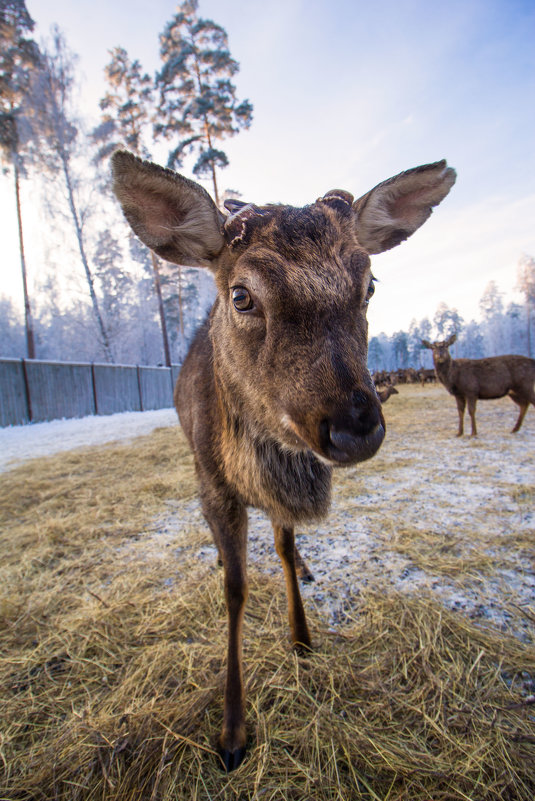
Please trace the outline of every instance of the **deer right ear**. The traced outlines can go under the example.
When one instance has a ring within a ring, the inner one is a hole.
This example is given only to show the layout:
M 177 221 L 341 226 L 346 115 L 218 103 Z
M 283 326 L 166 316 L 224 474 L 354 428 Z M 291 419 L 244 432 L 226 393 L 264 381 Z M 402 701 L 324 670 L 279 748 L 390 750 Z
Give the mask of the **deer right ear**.
M 433 348 L 432 344 L 429 341 L 425 340 L 421 340 L 421 343 L 424 348 L 431 349 Z
M 175 172 L 142 160 L 127 151 L 116 151 L 112 157 L 113 190 L 121 205 L 124 215 L 138 238 L 164 260 L 181 265 L 202 266 L 210 267 L 225 245 L 221 229 L 224 218 L 207 192 L 199 185 Z
M 353 210 L 357 213 L 356 232 L 359 243 L 371 254 L 381 253 L 399 244 L 415 232 L 428 218 L 432 212 L 432 208 L 443 200 L 456 180 L 456 172 L 447 166 L 444 160 L 435 163 L 421 166 L 402 173 L 381 183 L 353 204 Z

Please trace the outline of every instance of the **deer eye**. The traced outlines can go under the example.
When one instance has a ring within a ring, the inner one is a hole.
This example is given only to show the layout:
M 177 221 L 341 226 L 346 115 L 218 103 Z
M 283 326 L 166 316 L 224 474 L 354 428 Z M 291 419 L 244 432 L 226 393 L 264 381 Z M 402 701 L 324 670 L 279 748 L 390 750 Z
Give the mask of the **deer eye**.
M 248 290 L 243 287 L 234 287 L 232 290 L 232 301 L 235 309 L 240 312 L 250 311 L 254 306 L 253 300 Z
M 365 300 L 365 304 L 366 306 L 369 302 L 375 291 L 375 278 L 372 278 L 370 281 Z

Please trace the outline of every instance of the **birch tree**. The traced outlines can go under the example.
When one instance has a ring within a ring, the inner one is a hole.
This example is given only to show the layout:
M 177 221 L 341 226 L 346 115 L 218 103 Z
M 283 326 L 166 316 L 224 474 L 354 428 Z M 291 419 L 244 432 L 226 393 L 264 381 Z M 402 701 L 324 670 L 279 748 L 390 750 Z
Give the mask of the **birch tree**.
M 109 338 L 99 306 L 93 273 L 87 254 L 85 225 L 86 219 L 79 203 L 79 186 L 81 182 L 87 182 L 88 178 L 77 173 L 76 162 L 79 133 L 79 123 L 74 113 L 72 99 L 75 82 L 74 69 L 75 58 L 68 48 L 62 34 L 56 26 L 52 34 L 52 44 L 44 51 L 42 67 L 33 85 L 34 97 L 33 103 L 38 115 L 37 122 L 41 140 L 42 165 L 51 175 L 60 175 L 65 191 L 69 213 L 74 229 L 79 253 L 88 287 L 95 320 L 106 360 L 112 363 L 113 357 Z
M 99 146 L 97 157 L 99 161 L 108 157 L 118 147 L 125 146 L 139 156 L 145 158 L 151 158 L 146 144 L 147 132 L 151 123 L 153 110 L 152 106 L 153 82 L 148 74 L 144 73 L 138 59 L 132 62 L 124 48 L 117 47 L 110 51 L 111 58 L 104 70 L 109 89 L 99 103 L 103 113 L 102 122 L 93 132 L 92 137 Z M 159 261 L 154 253 L 150 250 L 155 292 L 157 297 L 165 364 L 170 367 L 171 362 L 168 333 L 162 293 Z
M 0 0 L 0 154 L 3 163 L 11 167 L 13 174 L 24 304 L 27 358 L 35 359 L 35 344 L 34 327 L 28 290 L 27 273 L 24 243 L 20 189 L 20 179 L 26 174 L 24 163 L 24 149 L 28 136 L 28 128 L 24 124 L 25 111 L 24 106 L 30 87 L 31 70 L 40 63 L 40 55 L 38 45 L 27 35 L 32 32 L 35 24 L 28 12 L 23 0 Z

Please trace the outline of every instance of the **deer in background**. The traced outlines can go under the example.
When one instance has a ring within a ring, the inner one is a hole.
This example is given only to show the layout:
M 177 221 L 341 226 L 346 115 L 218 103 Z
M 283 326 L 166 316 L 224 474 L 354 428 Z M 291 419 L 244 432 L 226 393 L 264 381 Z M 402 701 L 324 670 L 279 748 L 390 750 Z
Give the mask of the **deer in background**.
M 383 404 L 394 394 L 400 394 L 393 384 L 388 384 L 385 389 L 378 389 L 376 390 L 381 403 Z
M 455 334 L 444 341 L 431 343 L 422 339 L 422 345 L 431 350 L 437 378 L 456 399 L 459 417 L 459 427 L 457 436 L 463 436 L 465 408 L 467 404 L 472 426 L 471 436 L 477 436 L 475 413 L 477 400 L 497 399 L 508 395 L 518 405 L 520 410 L 518 419 L 511 433 L 515 433 L 520 429 L 529 404 L 535 405 L 535 360 L 521 355 L 505 355 L 476 359 L 452 359 L 448 349 L 456 340 Z
M 113 155 L 114 190 L 137 237 L 164 259 L 177 264 L 208 267 L 216 278 L 217 298 L 206 323 L 199 329 L 182 367 L 175 390 L 175 402 L 181 425 L 193 451 L 203 510 L 223 564 L 228 623 L 227 675 L 225 684 L 223 725 L 217 746 L 227 772 L 240 765 L 246 750 L 245 708 L 242 659 L 242 624 L 247 594 L 247 505 L 262 509 L 270 516 L 286 582 L 291 639 L 298 650 L 310 650 L 311 639 L 299 590 L 296 566 L 301 560 L 294 543 L 294 524 L 324 516 L 330 504 L 332 467 L 353 465 L 374 456 L 384 439 L 385 426 L 380 403 L 367 368 L 367 308 L 374 291 L 369 254 L 381 253 L 399 244 L 420 227 L 449 192 L 456 174 L 444 161 L 412 169 L 387 180 L 356 201 L 348 191 L 332 190 L 304 209 L 283 205 L 258 206 L 234 200 L 224 202 L 228 215 L 221 212 L 201 185 L 121 150 Z

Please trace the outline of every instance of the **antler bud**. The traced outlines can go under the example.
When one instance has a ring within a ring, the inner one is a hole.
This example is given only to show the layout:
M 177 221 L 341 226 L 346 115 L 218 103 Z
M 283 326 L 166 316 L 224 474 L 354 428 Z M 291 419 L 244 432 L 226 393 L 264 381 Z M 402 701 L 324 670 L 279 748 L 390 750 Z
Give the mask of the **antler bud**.
M 247 203 L 234 199 L 229 199 L 224 202 L 224 206 L 230 213 L 223 225 L 223 231 L 228 243 L 232 247 L 241 244 L 245 244 L 246 237 L 250 231 L 250 226 L 255 220 L 265 216 L 266 212 L 253 204 Z
M 354 199 L 352 194 L 344 190 L 335 189 L 330 191 L 316 201 L 318 203 L 327 203 L 330 207 L 343 214 L 348 214 L 351 210 Z

